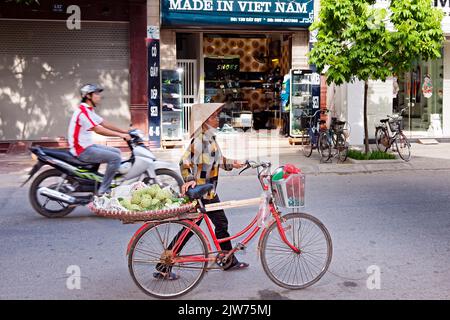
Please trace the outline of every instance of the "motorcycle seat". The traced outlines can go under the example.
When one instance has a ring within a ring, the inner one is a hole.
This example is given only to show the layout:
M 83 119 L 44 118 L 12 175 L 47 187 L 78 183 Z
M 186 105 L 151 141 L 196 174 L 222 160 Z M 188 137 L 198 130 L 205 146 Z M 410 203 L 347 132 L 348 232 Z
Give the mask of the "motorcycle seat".
M 45 153 L 45 154 L 49 156 L 68 163 L 77 167 L 89 170 L 94 170 L 98 169 L 99 164 L 95 163 L 89 163 L 81 161 L 71 154 L 69 150 L 67 149 L 56 149 L 40 147 L 41 151 Z
M 188 189 L 188 190 L 186 193 L 186 194 L 189 198 L 193 200 L 202 198 L 202 197 L 214 188 L 214 185 L 209 183 L 202 185 L 197 185 L 196 187 Z

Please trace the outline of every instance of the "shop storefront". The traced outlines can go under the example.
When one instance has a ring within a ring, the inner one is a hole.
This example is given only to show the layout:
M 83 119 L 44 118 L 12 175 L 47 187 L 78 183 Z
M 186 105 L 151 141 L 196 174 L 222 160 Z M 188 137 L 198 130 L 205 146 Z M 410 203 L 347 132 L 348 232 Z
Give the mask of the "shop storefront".
M 433 4 L 444 11 L 444 17 L 442 22 L 442 26 L 446 40 L 441 51 L 441 58 L 431 61 L 427 61 L 419 60 L 414 63 L 410 71 L 406 73 L 393 78 L 393 105 L 392 112 L 399 112 L 404 108 L 404 129 L 409 136 L 417 138 L 439 138 L 445 136 L 450 136 L 450 123 L 444 119 L 450 114 L 449 105 L 445 101 L 450 101 L 450 88 L 445 88 L 444 83 L 450 81 L 449 72 L 450 67 L 448 63 L 450 56 L 449 46 L 450 26 L 450 1 L 444 1 L 436 0 Z
M 282 124 L 282 87 L 284 76 L 288 74 L 292 68 L 308 69 L 307 57 L 309 34 L 308 29 L 314 18 L 314 1 L 303 0 L 294 2 L 281 0 L 256 1 L 176 0 L 161 0 L 161 34 L 162 52 L 170 52 L 174 45 L 176 54 L 161 57 L 161 70 L 183 68 L 183 114 L 182 121 L 186 130 L 190 107 L 193 103 L 212 102 L 224 102 L 225 106 L 220 120 L 222 130 L 275 129 L 280 128 Z M 164 108 L 162 114 L 164 118 Z

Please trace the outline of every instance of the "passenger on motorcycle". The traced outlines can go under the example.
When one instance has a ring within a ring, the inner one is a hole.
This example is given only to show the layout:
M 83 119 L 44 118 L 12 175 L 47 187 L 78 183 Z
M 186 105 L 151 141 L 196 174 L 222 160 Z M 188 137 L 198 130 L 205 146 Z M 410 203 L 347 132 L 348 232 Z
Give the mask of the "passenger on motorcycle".
M 128 141 L 131 137 L 129 136 L 128 131 L 118 128 L 95 113 L 94 109 L 101 101 L 103 88 L 95 84 L 86 84 L 80 90 L 82 100 L 80 105 L 74 113 L 70 121 L 68 133 L 70 152 L 81 161 L 91 163 L 107 163 L 107 167 L 101 184 L 98 190 L 98 195 L 110 192 L 110 186 L 113 178 L 121 163 L 121 153 L 119 149 L 93 143 L 93 132 L 104 136 L 119 137 Z

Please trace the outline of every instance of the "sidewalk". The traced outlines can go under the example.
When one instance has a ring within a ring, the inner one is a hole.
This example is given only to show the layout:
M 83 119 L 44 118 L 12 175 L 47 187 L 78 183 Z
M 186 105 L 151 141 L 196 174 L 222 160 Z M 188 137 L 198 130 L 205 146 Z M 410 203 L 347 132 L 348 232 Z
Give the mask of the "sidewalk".
M 320 163 L 319 153 L 315 150 L 310 158 L 306 158 L 303 154 L 301 145 L 289 145 L 288 139 L 279 137 L 269 143 L 261 136 L 257 137 L 248 135 L 244 137 L 222 137 L 221 145 L 223 153 L 230 158 L 245 159 L 250 159 L 258 161 L 264 160 L 271 161 L 274 167 L 286 163 L 292 163 L 298 166 L 307 174 L 345 174 L 402 171 L 427 170 L 450 170 L 450 143 L 441 143 L 434 145 L 425 145 L 413 143 L 411 149 L 411 159 L 408 163 L 400 159 L 394 160 L 368 161 L 353 161 L 349 159 L 344 163 L 337 163 L 337 159 L 333 159 L 331 163 Z M 22 154 L 10 155 L 0 154 L 0 175 L 22 175 L 27 173 L 35 163 L 30 154 Z M 185 148 L 166 149 L 152 150 L 156 157 L 161 160 L 177 163 Z M 238 175 L 237 169 L 230 172 L 221 171 L 221 175 L 228 176 Z M 254 174 L 252 169 L 243 174 Z M 124 153 L 122 157 L 126 158 L 128 154 Z

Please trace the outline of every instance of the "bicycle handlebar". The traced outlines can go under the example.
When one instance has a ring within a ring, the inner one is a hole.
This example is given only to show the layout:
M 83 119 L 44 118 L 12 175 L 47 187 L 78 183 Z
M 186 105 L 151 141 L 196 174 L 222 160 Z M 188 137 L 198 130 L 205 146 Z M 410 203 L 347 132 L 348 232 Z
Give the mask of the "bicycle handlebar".
M 315 117 L 319 112 L 323 114 L 330 112 L 330 110 L 328 109 L 320 109 L 316 111 L 315 111 L 313 115 L 309 115 L 305 113 L 307 112 L 302 111 L 302 112 L 306 117 L 311 118 Z
M 397 117 L 401 115 L 406 108 L 407 110 L 407 107 L 405 107 L 401 109 L 398 113 L 394 113 L 393 115 L 387 115 L 388 118 L 393 118 Z
M 259 163 L 255 161 L 247 160 L 246 160 L 244 169 L 242 169 L 239 173 L 239 175 L 243 172 L 251 168 L 254 169 L 256 169 L 262 167 L 265 169 L 270 168 L 272 163 L 263 161 Z

